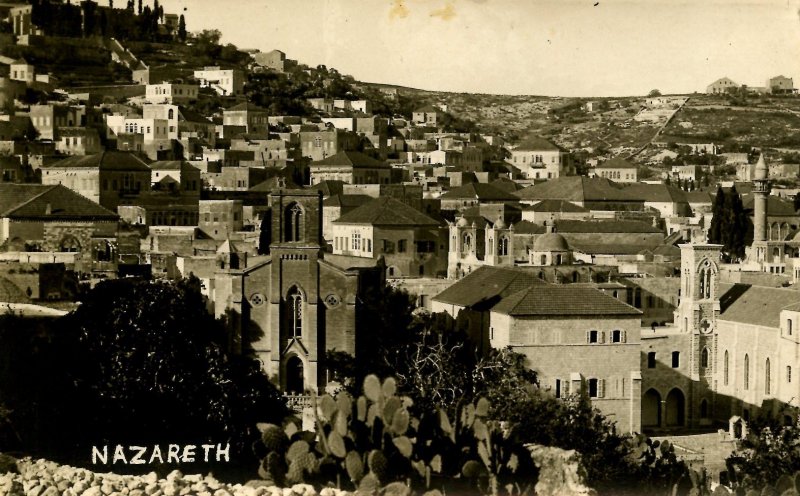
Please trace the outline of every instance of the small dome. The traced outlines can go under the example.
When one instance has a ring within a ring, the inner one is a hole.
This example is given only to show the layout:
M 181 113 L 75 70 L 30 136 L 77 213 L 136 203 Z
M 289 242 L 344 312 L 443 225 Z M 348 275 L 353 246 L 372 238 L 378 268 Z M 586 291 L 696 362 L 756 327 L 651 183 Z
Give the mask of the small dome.
M 566 239 L 561 234 L 555 233 L 548 233 L 538 236 L 536 239 L 533 246 L 533 251 L 538 252 L 569 251 L 570 249 Z
M 464 217 L 460 217 L 456 224 L 457 227 L 466 227 L 468 226 L 468 222 L 466 218 Z
M 502 216 L 498 218 L 495 223 L 494 226 L 496 229 L 506 229 L 507 226 L 502 217 Z

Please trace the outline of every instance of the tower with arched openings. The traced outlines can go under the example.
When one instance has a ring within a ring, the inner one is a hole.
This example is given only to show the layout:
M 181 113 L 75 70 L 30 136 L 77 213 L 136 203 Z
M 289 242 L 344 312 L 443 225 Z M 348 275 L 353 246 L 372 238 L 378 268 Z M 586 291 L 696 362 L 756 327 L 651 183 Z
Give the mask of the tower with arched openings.
M 248 259 L 246 267 L 229 265 L 223 270 L 218 270 L 214 283 L 216 315 L 228 317 L 229 327 L 238 334 L 242 352 L 254 354 L 261 362 L 264 369 L 286 393 L 299 394 L 323 388 L 330 378 L 325 365 L 325 353 L 330 350 L 341 351 L 355 356 L 357 331 L 356 314 L 361 295 L 384 282 L 384 268 L 381 261 L 376 261 L 373 266 L 365 266 L 363 260 L 355 262 L 348 257 L 326 254 L 323 247 L 322 228 L 322 193 L 317 190 L 286 190 L 280 189 L 269 194 L 269 208 L 262 226 L 271 230 L 270 241 L 266 256 Z

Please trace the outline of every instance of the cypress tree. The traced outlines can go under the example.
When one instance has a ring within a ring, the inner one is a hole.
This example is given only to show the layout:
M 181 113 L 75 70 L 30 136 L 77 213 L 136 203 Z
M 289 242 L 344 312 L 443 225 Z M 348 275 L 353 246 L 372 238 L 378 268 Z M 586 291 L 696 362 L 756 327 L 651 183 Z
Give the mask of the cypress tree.
M 744 258 L 745 254 L 747 231 L 749 224 L 743 205 L 742 199 L 736 190 L 734 185 L 729 195 L 730 201 L 730 224 L 728 228 L 729 234 L 727 242 L 727 250 L 731 256 L 740 259 Z
M 712 209 L 712 218 L 708 233 L 708 242 L 715 244 L 722 244 L 722 233 L 725 226 L 725 208 L 726 196 L 720 185 L 718 187 Z
M 186 28 L 185 19 L 183 14 L 181 14 L 179 20 L 178 31 L 178 35 L 179 39 L 183 42 L 186 40 L 187 34 Z

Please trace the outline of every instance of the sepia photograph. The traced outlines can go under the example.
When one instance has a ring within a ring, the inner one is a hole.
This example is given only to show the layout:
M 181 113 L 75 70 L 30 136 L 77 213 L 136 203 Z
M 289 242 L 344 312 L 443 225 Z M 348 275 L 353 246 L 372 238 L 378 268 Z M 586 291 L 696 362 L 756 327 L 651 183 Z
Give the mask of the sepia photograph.
M 0 496 L 800 496 L 800 94 L 800 0 L 77 0 L 0 0 Z

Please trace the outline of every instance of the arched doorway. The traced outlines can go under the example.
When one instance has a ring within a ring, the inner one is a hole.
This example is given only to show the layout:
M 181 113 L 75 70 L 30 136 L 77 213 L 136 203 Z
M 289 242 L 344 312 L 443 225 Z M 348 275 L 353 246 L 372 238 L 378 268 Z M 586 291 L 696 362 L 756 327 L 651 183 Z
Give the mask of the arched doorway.
M 654 389 L 649 389 L 644 395 L 642 402 L 642 427 L 660 427 L 661 423 L 661 395 Z
M 666 400 L 666 425 L 670 427 L 684 426 L 685 422 L 685 398 L 683 393 L 680 389 L 674 388 L 668 394 Z
M 302 360 L 297 356 L 295 355 L 286 360 L 286 392 L 290 394 L 302 394 L 304 391 L 304 373 Z

